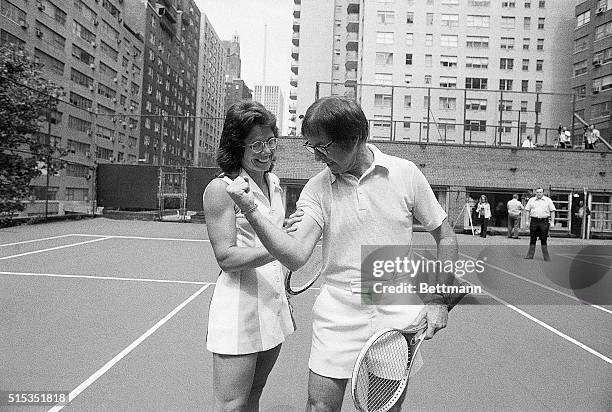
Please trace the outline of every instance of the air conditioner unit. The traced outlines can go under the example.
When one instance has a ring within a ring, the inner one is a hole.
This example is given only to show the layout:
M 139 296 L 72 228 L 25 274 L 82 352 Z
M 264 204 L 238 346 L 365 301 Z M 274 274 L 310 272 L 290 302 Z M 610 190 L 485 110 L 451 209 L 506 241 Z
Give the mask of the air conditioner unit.
M 92 136 L 92 130 L 87 130 L 87 134 L 88 136 Z
M 130 111 L 134 111 L 135 107 L 134 109 L 134 106 L 130 106 Z
M 19 22 L 22 29 L 27 29 L 29 27 L 27 23 L 25 22 L 27 21 L 22 20 Z
M 93 92 L 95 89 L 93 85 L 90 85 L 89 88 L 89 90 Z
M 37 6 L 40 11 L 44 11 L 45 9 L 45 5 L 39 2 L 37 5 Z
M 43 32 L 38 28 L 36 28 L 36 33 L 35 33 L 37 37 L 42 38 L 43 34 Z
M 592 89 L 592 93 L 594 94 L 598 94 L 600 92 L 600 88 L 598 87 L 593 87 Z
M 604 6 L 598 8 L 596 14 L 598 15 L 604 13 L 605 13 L 606 9 L 606 7 Z
M 91 44 L 92 47 L 95 48 L 97 47 L 97 45 L 95 41 L 92 41 Z
M 98 26 L 99 24 L 99 22 L 97 18 L 93 21 L 94 26 Z
M 118 79 L 117 78 L 113 78 L 113 82 L 116 83 L 118 82 Z
M 121 39 L 119 38 L 117 38 L 117 44 L 120 44 L 121 43 Z
M 113 123 L 116 123 L 117 119 L 117 118 L 113 116 L 111 119 Z
M 600 59 L 594 59 L 593 61 L 593 65 L 596 66 L 601 66 L 602 62 Z
M 114 98 L 111 100 L 115 103 L 117 103 L 117 99 L 115 98 Z
M 87 152 L 86 155 L 87 158 L 91 158 L 91 153 L 89 152 Z
M 92 70 L 95 70 L 95 65 L 96 64 L 92 63 L 91 62 L 90 67 Z

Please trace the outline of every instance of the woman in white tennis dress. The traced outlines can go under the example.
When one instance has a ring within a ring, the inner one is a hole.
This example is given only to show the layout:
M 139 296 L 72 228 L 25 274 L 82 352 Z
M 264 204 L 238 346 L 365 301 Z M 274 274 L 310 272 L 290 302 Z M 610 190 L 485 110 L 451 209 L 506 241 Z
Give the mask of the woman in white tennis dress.
M 238 176 L 248 179 L 250 189 L 255 196 L 255 207 L 276 225 L 283 227 L 284 210 L 279 179 L 270 172 L 277 143 L 278 130 L 275 117 L 258 102 L 239 102 L 229 108 L 225 120 L 217 160 L 223 174 L 208 185 L 203 196 L 204 208 L 209 238 L 222 273 L 217 281 L 210 306 L 207 340 L 207 347 L 213 354 L 213 374 L 214 410 L 258 410 L 259 399 L 268 376 L 278 356 L 282 342 L 294 331 L 291 315 L 283 284 L 284 275 L 281 264 L 272 257 L 263 246 L 243 214 L 253 211 L 242 211 L 236 208 L 226 191 L 228 184 Z

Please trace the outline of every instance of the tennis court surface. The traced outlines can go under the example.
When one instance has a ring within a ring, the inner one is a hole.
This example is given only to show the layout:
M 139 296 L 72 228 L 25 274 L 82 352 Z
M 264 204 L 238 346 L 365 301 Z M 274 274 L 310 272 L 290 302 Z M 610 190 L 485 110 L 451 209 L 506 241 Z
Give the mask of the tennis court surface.
M 212 357 L 205 347 L 208 308 L 218 270 L 204 225 L 95 219 L 0 229 L 0 334 L 2 342 L 0 354 L 0 391 L 69 391 L 71 402 L 64 406 L 12 407 L 0 406 L 0 410 L 111 411 L 209 411 L 212 397 Z M 436 411 L 441 410 L 601 411 L 612 410 L 612 275 L 612 242 L 550 239 L 553 262 L 544 264 L 538 250 L 535 261 L 522 260 L 529 241 L 493 237 L 478 239 L 461 235 L 459 239 L 462 256 L 467 259 L 487 258 L 485 275 L 466 275 L 466 279 L 490 293 L 469 298 L 451 313 L 448 327 L 422 346 L 425 365 L 411 380 L 405 410 Z M 314 288 L 292 299 L 299 330 L 286 341 L 262 397 L 261 411 L 287 412 L 304 410 L 308 369 L 311 309 L 319 289 Z M 434 245 L 428 233 L 416 233 L 415 244 Z M 587 266 L 556 277 L 556 269 L 571 268 L 582 260 Z M 342 411 L 355 410 L 348 393 Z M 312 260 L 320 259 L 320 247 Z

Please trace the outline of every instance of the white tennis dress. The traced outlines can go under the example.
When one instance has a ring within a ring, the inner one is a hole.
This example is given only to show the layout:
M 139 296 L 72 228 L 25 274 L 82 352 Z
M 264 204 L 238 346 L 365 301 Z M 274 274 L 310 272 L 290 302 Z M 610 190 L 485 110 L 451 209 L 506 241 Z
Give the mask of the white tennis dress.
M 283 284 L 284 277 L 281 265 L 277 260 L 257 268 L 247 269 L 237 272 L 222 272 L 217 281 L 210 305 L 207 339 L 207 349 L 213 353 L 234 355 L 254 353 L 271 349 L 283 342 L 294 330 L 289 307 Z M 284 209 L 280 184 L 278 177 L 270 172 L 266 176 L 270 190 L 270 203 L 253 179 L 249 179 L 250 188 L 253 192 L 259 211 L 277 226 L 282 227 L 284 219 Z M 236 213 L 237 247 L 259 247 L 263 245 L 240 210 Z M 240 175 L 244 177 L 249 175 L 242 169 Z M 229 184 L 230 178 L 224 178 Z

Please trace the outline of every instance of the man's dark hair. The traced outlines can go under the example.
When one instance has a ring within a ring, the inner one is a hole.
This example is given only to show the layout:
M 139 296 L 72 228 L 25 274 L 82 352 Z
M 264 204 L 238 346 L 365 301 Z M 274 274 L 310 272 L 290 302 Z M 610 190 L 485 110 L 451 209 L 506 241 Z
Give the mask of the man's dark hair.
M 345 146 L 358 142 L 363 142 L 368 139 L 369 129 L 368 122 L 365 115 L 359 105 L 353 100 L 344 97 L 336 96 L 329 96 L 316 100 L 307 110 L 302 123 L 302 135 L 307 136 L 325 134 L 333 141 Z
M 217 155 L 217 163 L 223 172 L 227 174 L 232 174 L 236 173 L 240 170 L 241 164 L 245 149 L 244 142 L 254 126 L 270 127 L 275 137 L 278 137 L 278 130 L 275 116 L 260 103 L 253 101 L 241 101 L 230 106 L 226 114 Z

